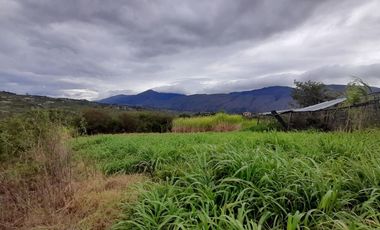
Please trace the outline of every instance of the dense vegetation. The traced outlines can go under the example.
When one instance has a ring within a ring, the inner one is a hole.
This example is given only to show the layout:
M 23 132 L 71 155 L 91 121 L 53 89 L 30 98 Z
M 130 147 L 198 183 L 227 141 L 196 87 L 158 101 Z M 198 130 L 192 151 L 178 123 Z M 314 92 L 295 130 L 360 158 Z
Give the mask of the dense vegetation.
M 173 123 L 172 132 L 205 132 L 214 131 L 216 132 L 244 130 L 245 131 L 269 131 L 280 130 L 281 128 L 276 120 L 270 117 L 252 118 L 246 118 L 240 115 L 230 115 L 223 113 L 216 113 L 218 114 L 207 116 L 202 116 L 186 117 L 174 118 Z
M 69 136 L 69 130 L 65 127 L 68 127 L 70 122 L 70 113 L 57 112 L 35 111 L 19 116 L 15 116 L 0 120 L 0 202 L 1 208 L 0 223 L 0 228 L 9 229 L 16 227 L 22 227 L 21 223 L 28 221 L 33 221 L 38 222 L 42 219 L 32 217 L 34 212 L 45 212 L 49 213 L 56 209 L 61 209 L 66 199 L 73 194 L 68 185 L 71 177 L 70 168 L 70 151 L 64 147 L 65 136 Z M 60 119 L 65 116 L 65 120 Z
M 380 228 L 380 158 L 379 131 L 348 133 L 284 133 L 278 132 L 258 133 L 244 132 L 222 133 L 113 135 L 102 135 L 78 138 L 71 145 L 84 158 L 93 162 L 107 174 L 145 172 L 152 176 L 152 181 L 141 188 L 139 201 L 126 210 L 127 217 L 116 225 L 114 229 L 300 229 L 371 229 Z
M 100 173 L 94 170 L 93 166 L 72 155 L 72 150 L 66 145 L 69 139 L 82 133 L 85 127 L 77 125 L 82 123 L 76 112 L 71 112 L 55 110 L 36 110 L 23 114 L 6 118 L 0 120 L 0 229 L 107 229 L 120 214 L 120 202 L 132 199 L 133 192 L 127 192 L 129 185 L 143 180 L 143 175 L 122 175 L 105 177 Z
M 38 144 L 51 135 L 52 131 L 57 133 L 61 130 L 66 130 L 64 131 L 74 136 L 84 128 L 80 126 L 80 122 L 76 113 L 57 110 L 36 110 L 6 118 L 0 120 L 0 162 L 11 160 L 21 160 L 18 158 L 26 158 L 29 151 L 33 148 L 37 147 Z M 26 156 L 21 156 L 22 153 Z
M 372 88 L 369 85 L 359 78 L 357 78 L 351 82 L 347 84 L 346 89 L 345 95 L 347 99 L 347 104 L 349 105 L 356 104 L 362 102 L 368 101 L 370 99 L 368 95 L 372 92 Z
M 230 115 L 224 113 L 220 113 L 210 116 L 203 116 L 187 118 L 178 118 L 173 121 L 173 125 L 172 132 L 196 132 L 217 131 L 230 131 L 239 130 L 244 127 L 254 126 L 258 122 L 255 120 L 251 120 L 245 119 L 239 115 Z
M 145 111 L 113 112 L 97 109 L 86 109 L 82 114 L 83 118 L 83 122 L 85 126 L 87 134 L 107 133 L 142 132 L 167 132 L 171 130 L 172 122 L 174 115 L 169 113 L 150 111 Z

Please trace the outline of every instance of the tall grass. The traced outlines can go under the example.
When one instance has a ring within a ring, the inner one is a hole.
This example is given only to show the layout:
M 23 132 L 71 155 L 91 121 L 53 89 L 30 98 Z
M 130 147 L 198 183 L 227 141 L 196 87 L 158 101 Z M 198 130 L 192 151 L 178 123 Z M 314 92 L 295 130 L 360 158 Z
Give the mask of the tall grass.
M 20 228 L 37 225 L 51 221 L 54 212 L 64 207 L 66 200 L 73 196 L 73 191 L 71 185 L 72 181 L 71 152 L 66 146 L 65 141 L 67 137 L 67 130 L 60 125 L 53 122 L 42 112 L 28 118 L 36 123 L 30 123 L 19 118 L 10 118 L 9 122 L 2 123 L 1 140 L 5 145 L 1 152 L 0 165 L 0 193 L 1 209 L 7 211 L 1 212 L 0 219 L 0 227 L 5 228 Z
M 196 117 L 188 118 L 178 118 L 173 120 L 173 124 L 172 131 L 175 132 L 195 132 L 218 131 L 232 131 L 240 129 L 244 120 L 242 116 L 238 115 L 230 115 L 222 113 L 218 113 L 218 114 L 211 116 Z
M 70 128 L 64 126 L 68 121 L 66 117 L 54 112 L 36 111 L 22 115 L 10 117 L 0 121 L 0 229 L 107 229 L 120 214 L 120 202 L 135 199 L 136 195 L 132 192 L 126 192 L 130 185 L 143 180 L 143 175 L 123 175 L 106 177 L 101 173 L 93 169 L 92 165 L 87 165 L 79 158 L 73 157 L 72 152 L 67 145 L 72 133 Z
M 154 180 L 141 187 L 139 202 L 130 208 L 131 215 L 114 226 L 115 229 L 375 229 L 380 228 L 380 159 L 379 130 L 370 132 L 338 133 L 315 133 L 311 132 L 289 133 L 272 132 L 268 133 L 252 133 L 246 132 L 183 134 L 104 136 L 77 139 L 73 144 L 73 148 L 87 158 L 94 160 L 96 164 L 108 173 L 146 171 Z

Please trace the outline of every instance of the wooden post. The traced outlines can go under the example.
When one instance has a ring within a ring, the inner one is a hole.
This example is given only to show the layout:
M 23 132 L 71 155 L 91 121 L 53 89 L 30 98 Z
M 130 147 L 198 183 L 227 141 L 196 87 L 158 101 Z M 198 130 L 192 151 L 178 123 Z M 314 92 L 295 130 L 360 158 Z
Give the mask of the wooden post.
M 290 128 L 292 116 L 293 113 L 291 112 L 289 116 L 288 121 L 287 129 L 289 130 Z
M 280 115 L 275 111 L 271 111 L 271 113 L 283 127 L 285 130 L 289 130 L 288 129 L 286 124 Z

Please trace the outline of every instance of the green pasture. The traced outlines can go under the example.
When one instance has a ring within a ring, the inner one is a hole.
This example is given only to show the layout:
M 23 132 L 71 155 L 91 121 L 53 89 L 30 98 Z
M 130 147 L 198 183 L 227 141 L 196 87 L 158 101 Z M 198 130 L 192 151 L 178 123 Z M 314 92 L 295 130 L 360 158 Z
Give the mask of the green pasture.
M 368 131 L 351 133 L 335 132 L 330 133 L 310 132 L 244 132 L 179 134 L 175 133 L 153 134 L 101 135 L 75 138 L 71 144 L 77 155 L 92 163 L 106 174 L 123 173 L 146 173 L 151 179 L 138 189 L 140 193 L 137 203 L 126 204 L 125 217 L 115 224 L 114 229 L 347 229 L 380 229 L 380 131 Z

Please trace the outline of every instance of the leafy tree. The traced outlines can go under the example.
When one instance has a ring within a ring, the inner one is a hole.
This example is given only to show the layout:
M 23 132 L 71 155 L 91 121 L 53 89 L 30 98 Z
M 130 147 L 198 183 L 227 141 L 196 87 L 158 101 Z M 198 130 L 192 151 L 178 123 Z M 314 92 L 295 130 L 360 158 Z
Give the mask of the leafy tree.
M 173 115 L 165 113 L 151 111 L 139 112 L 128 112 L 116 113 L 105 110 L 97 109 L 88 109 L 82 112 L 85 129 L 88 134 L 107 133 L 135 132 L 167 132 L 171 130 Z
M 122 130 L 125 132 L 136 132 L 140 124 L 137 114 L 131 113 L 123 113 L 119 115 L 119 119 L 121 123 Z
M 372 92 L 372 90 L 370 86 L 361 79 L 359 78 L 355 78 L 354 80 L 347 84 L 345 93 L 347 98 L 347 102 L 350 104 L 355 104 L 368 99 L 368 94 Z
M 106 133 L 110 133 L 111 131 L 112 122 L 112 118 L 110 114 L 109 114 L 105 111 L 97 109 L 88 109 L 83 112 L 83 116 L 86 123 L 86 129 L 89 134 Z
M 333 99 L 334 99 L 334 96 L 330 94 L 330 93 L 327 88 L 324 84 L 320 82 L 310 81 L 310 80 L 305 82 L 297 81 L 295 79 L 294 83 L 296 86 L 292 93 L 292 98 L 296 101 L 297 101 L 299 105 L 304 107 L 306 106 L 310 106 L 316 104 Z

